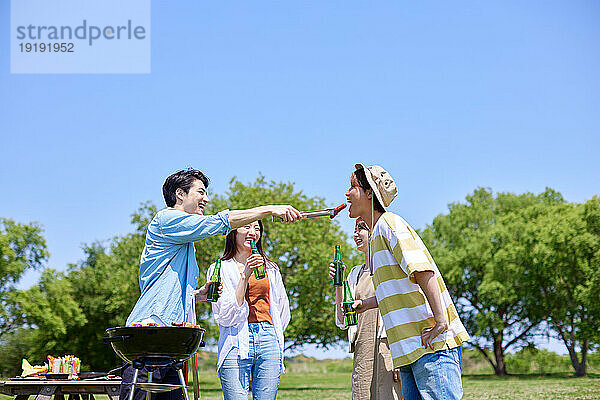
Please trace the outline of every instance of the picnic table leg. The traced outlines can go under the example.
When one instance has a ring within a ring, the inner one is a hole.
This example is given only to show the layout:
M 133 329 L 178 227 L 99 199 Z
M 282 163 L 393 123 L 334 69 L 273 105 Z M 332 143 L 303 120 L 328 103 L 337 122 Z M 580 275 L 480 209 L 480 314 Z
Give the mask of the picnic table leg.
M 27 400 L 29 399 L 29 395 L 17 395 L 14 400 Z
M 71 395 L 70 393 L 68 399 L 71 400 L 80 400 L 80 395 L 77 393 L 72 393 Z M 54 399 L 57 400 L 59 399 Z
M 58 393 L 57 392 L 54 396 L 54 400 L 63 400 L 65 399 L 64 394 Z
M 52 396 L 55 392 L 57 387 L 55 386 L 43 386 L 40 390 L 35 399 L 36 400 L 50 400 Z
M 105 386 L 105 391 L 107 395 L 108 395 L 110 400 L 119 400 L 120 389 L 119 386 Z M 93 396 L 92 399 L 90 400 L 93 400 Z

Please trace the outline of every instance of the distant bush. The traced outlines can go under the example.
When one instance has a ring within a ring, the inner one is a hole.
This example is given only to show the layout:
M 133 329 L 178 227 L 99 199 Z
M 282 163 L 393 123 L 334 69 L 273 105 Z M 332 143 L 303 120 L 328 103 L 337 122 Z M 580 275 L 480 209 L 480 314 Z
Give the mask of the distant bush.
M 540 374 L 565 373 L 569 374 L 574 372 L 568 355 L 560 355 L 550 351 L 533 347 L 526 347 L 515 353 L 507 353 L 505 357 L 506 369 L 509 374 Z M 471 375 L 476 374 L 494 374 L 493 368 L 480 352 L 476 350 L 463 348 L 462 359 L 462 370 L 463 374 Z M 600 372 L 600 354 L 588 354 L 587 365 L 588 365 L 587 372 L 596 373 Z
M 307 357 L 301 354 L 293 357 L 286 357 L 285 362 L 287 372 L 298 373 L 327 373 L 329 372 L 352 373 L 352 364 L 353 362 L 351 358 L 339 359 L 334 360 L 330 359 L 319 360 L 313 357 Z
M 461 365 L 463 374 L 483 374 L 485 375 L 494 373 L 494 371 L 490 364 L 483 356 L 478 350 L 468 349 L 463 347 L 462 352 L 462 361 Z
M 343 359 L 341 360 L 335 360 L 331 361 L 326 364 L 326 372 L 352 373 L 353 367 L 353 363 L 351 359 Z
M 216 371 L 217 357 L 217 353 L 208 351 L 199 351 L 198 354 L 198 366 L 199 370 L 206 371 Z
M 588 354 L 588 372 L 593 372 L 597 373 L 600 372 L 600 354 Z
M 570 360 L 568 356 L 562 356 L 544 349 L 538 349 L 534 347 L 526 347 L 521 350 L 512 354 L 507 354 L 505 361 L 508 373 L 523 374 L 529 373 L 540 374 L 544 374 L 566 372 L 572 369 Z
M 508 374 L 532 374 L 573 373 L 569 356 L 561 355 L 545 350 L 532 347 L 527 347 L 515 353 L 508 353 L 505 358 Z M 293 373 L 346 373 L 351 374 L 353 366 L 352 358 L 339 359 L 335 360 L 330 359 L 320 360 L 299 354 L 293 357 L 286 357 L 285 362 L 287 371 Z M 462 354 L 462 373 L 466 375 L 489 375 L 494 373 L 493 369 L 479 351 L 463 347 Z M 217 353 L 209 351 L 200 351 L 199 356 L 199 369 L 205 371 L 216 371 Z M 588 373 L 600 373 L 600 354 L 588 354 Z

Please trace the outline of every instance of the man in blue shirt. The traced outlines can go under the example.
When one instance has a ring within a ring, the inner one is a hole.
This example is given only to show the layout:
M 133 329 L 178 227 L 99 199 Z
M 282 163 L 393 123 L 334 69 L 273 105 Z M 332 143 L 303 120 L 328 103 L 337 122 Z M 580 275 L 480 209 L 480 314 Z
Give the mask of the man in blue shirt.
M 174 173 L 166 179 L 162 189 L 167 208 L 160 210 L 149 224 L 140 264 L 139 280 L 141 295 L 127 320 L 126 325 L 154 323 L 165 325 L 188 322 L 195 325 L 195 300 L 206 300 L 208 283 L 198 290 L 194 290 L 198 283 L 199 270 L 195 258 L 194 242 L 219 234 L 227 235 L 231 230 L 269 216 L 281 217 L 284 222 L 294 222 L 302 218 L 300 212 L 288 205 L 277 205 L 261 206 L 245 210 L 225 210 L 213 215 L 204 215 L 204 210 L 209 200 L 207 193 L 209 179 L 199 170 L 188 169 Z M 177 372 L 172 368 L 165 368 L 153 371 L 153 383 L 179 383 Z M 155 400 L 173 400 L 183 398 L 180 390 L 155 395 Z M 123 383 L 131 382 L 133 374 L 132 365 L 125 365 L 122 372 Z M 125 384 L 121 386 L 120 400 L 128 399 L 130 385 Z M 140 370 L 137 382 L 147 382 L 147 375 Z M 136 391 L 134 399 L 141 400 L 146 396 L 144 392 Z

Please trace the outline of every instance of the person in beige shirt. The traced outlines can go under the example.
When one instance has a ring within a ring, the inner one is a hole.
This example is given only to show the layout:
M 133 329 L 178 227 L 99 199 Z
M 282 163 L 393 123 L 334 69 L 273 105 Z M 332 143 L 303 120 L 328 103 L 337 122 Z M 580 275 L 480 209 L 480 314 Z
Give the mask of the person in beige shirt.
M 371 309 L 359 314 L 357 326 L 345 326 L 341 303 L 343 295 L 342 287 L 336 287 L 336 301 L 335 320 L 339 328 L 348 330 L 349 352 L 354 353 L 352 379 L 352 400 L 393 400 L 402 399 L 401 388 L 399 381 L 399 372 L 393 370 L 392 359 L 383 323 L 378 309 Z M 352 268 L 347 278 L 353 296 L 356 300 L 368 298 L 375 295 L 373 284 L 370 275 L 368 241 L 369 230 L 365 222 L 359 218 L 356 223 L 355 231 L 353 236 L 358 250 L 365 253 L 365 263 Z M 335 272 L 334 264 L 330 264 L 330 278 L 333 279 Z

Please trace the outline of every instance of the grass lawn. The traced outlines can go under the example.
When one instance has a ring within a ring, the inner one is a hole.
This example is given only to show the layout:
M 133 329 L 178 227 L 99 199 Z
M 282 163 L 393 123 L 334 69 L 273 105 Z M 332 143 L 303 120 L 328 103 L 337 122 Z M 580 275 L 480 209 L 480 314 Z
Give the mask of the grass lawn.
M 584 378 L 575 378 L 568 374 L 554 374 L 545 376 L 533 375 L 515 375 L 504 378 L 499 378 L 489 375 L 467 375 L 463 377 L 464 399 L 492 399 L 496 400 L 511 399 L 525 400 L 532 399 L 600 399 L 600 375 L 594 374 Z M 351 385 L 350 374 L 343 372 L 290 372 L 282 376 L 277 398 L 283 400 L 301 399 L 322 400 L 330 400 L 351 399 Z M 222 399 L 220 383 L 215 373 L 206 371 L 200 374 L 201 400 L 211 400 Z M 108 400 L 106 396 L 96 396 L 97 400 Z M 0 400 L 9 400 L 8 396 L 0 395 Z M 193 399 L 193 393 L 189 389 L 190 399 Z
M 521 400 L 538 399 L 600 399 L 600 374 L 591 374 L 583 378 L 576 378 L 569 374 L 553 374 L 544 376 L 534 375 L 514 375 L 503 378 L 487 375 L 471 375 L 463 376 L 464 399 L 517 399 Z
M 287 373 L 283 375 L 281 379 L 277 398 L 287 400 L 305 399 L 324 400 L 338 400 L 351 398 L 351 375 L 347 373 L 334 372 L 324 373 L 306 372 L 308 373 Z M 202 372 L 200 378 L 200 384 L 202 395 L 202 400 L 211 400 L 222 399 L 221 388 L 218 378 L 214 372 Z

